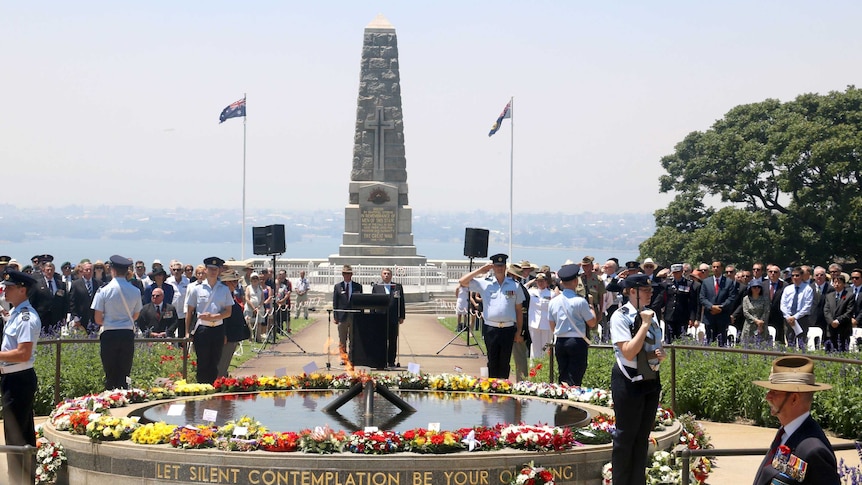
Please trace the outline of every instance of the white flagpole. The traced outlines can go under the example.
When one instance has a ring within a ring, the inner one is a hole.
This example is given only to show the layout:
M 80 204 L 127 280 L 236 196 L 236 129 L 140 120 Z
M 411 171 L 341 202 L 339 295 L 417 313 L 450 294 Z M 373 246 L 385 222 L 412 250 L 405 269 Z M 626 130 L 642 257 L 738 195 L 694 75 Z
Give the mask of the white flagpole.
M 509 113 L 510 117 L 510 127 L 511 131 L 510 138 L 510 193 L 509 216 L 509 241 L 508 254 L 511 261 L 514 261 L 512 249 L 513 245 L 512 236 L 513 238 L 513 184 L 514 162 L 513 158 L 514 144 L 514 106 L 513 102 L 514 98 L 513 95 L 510 99 L 510 109 Z
M 247 103 L 246 106 L 246 116 L 243 116 L 243 163 L 242 186 L 242 241 L 241 254 L 242 260 L 245 260 L 246 220 L 246 135 L 247 113 Z M 244 94 L 243 100 L 246 100 L 246 92 Z

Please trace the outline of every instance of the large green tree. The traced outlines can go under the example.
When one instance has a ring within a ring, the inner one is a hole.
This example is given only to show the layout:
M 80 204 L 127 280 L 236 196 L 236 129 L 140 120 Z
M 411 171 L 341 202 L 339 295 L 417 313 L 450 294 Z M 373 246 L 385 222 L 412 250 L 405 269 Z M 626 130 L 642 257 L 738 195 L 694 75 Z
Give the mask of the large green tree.
M 862 91 L 850 85 L 844 92 L 831 92 L 827 95 L 805 94 L 785 104 L 773 99 L 735 107 L 705 132 L 692 132 L 676 145 L 675 152 L 662 158 L 661 163 L 667 174 L 660 176 L 660 191 L 678 194 L 667 208 L 656 211 L 656 233 L 640 246 L 641 254 L 665 261 L 705 261 L 717 257 L 741 264 L 749 264 L 755 260 L 773 261 L 779 264 L 802 263 L 821 264 L 835 260 L 855 260 L 862 252 L 862 120 Z M 707 194 L 721 200 L 721 209 L 705 206 L 703 199 Z

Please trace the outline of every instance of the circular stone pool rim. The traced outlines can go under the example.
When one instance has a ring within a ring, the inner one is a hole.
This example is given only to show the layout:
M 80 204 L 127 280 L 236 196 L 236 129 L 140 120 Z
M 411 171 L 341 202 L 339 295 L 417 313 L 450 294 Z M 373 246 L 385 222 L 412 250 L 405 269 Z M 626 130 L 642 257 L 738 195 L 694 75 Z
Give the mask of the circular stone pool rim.
M 49 423 L 45 423 L 44 434 L 49 440 L 62 443 L 67 450 L 69 483 L 89 485 L 127 485 L 167 485 L 197 483 L 268 485 L 503 485 L 523 464 L 532 461 L 553 471 L 558 485 L 573 484 L 601 485 L 601 467 L 611 459 L 612 444 L 590 445 L 559 452 L 533 452 L 508 449 L 435 455 L 402 452 L 386 455 L 363 455 L 350 452 L 320 455 L 299 452 L 281 453 L 261 451 L 247 452 L 231 452 L 214 449 L 196 450 L 179 449 L 166 445 L 141 445 L 130 441 L 108 442 L 92 442 L 88 437 L 58 431 Z M 676 420 L 673 425 L 662 431 L 651 433 L 661 450 L 678 443 L 681 427 Z M 565 401 L 588 411 L 591 416 L 600 413 L 613 413 L 611 409 L 587 404 Z M 152 401 L 110 410 L 113 416 L 124 416 L 140 407 L 151 406 Z M 189 396 L 173 399 L 179 401 L 198 398 L 202 396 Z M 560 402 L 556 400 L 518 395 L 526 398 Z M 298 425 L 297 430 L 309 426 Z

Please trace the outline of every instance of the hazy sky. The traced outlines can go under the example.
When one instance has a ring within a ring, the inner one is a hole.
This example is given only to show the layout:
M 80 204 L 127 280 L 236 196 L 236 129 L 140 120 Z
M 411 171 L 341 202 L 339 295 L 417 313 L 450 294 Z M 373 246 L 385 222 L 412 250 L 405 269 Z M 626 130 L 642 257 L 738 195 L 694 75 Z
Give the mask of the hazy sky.
M 510 121 L 490 140 L 486 134 L 510 96 L 514 96 L 515 212 L 654 211 L 672 198 L 658 192 L 659 160 L 691 131 L 706 129 L 734 106 L 774 97 L 786 101 L 806 92 L 824 93 L 862 82 L 860 20 L 862 2 L 744 1 L 701 2 L 449 1 L 179 1 L 4 1 L 0 5 L 0 85 L 5 107 L 0 122 L 0 150 L 4 201 L 40 205 L 124 203 L 156 208 L 241 207 L 243 120 L 217 121 L 222 109 L 248 92 L 247 147 L 249 209 L 342 208 L 347 202 L 363 29 L 380 12 L 398 29 L 410 203 L 416 212 L 480 207 L 499 212 L 508 211 Z

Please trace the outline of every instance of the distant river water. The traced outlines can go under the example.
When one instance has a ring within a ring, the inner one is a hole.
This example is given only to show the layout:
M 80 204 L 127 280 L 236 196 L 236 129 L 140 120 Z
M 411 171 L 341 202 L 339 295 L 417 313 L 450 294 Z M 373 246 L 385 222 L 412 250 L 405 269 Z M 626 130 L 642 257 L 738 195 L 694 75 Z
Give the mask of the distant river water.
M 58 266 L 64 261 L 76 263 L 84 258 L 105 260 L 115 253 L 137 260 L 146 261 L 148 268 L 154 259 L 159 259 L 166 265 L 172 258 L 187 263 L 198 264 L 204 257 L 215 256 L 239 260 L 243 259 L 241 242 L 208 243 L 147 240 L 134 241 L 102 239 L 55 239 L 15 243 L 0 243 L 0 254 L 10 256 L 25 265 L 34 254 L 52 254 Z M 539 265 L 547 264 L 555 269 L 568 259 L 578 262 L 584 255 L 591 255 L 600 263 L 611 257 L 616 257 L 622 262 L 633 260 L 639 255 L 637 249 L 623 250 L 567 248 L 543 248 L 514 246 L 510 260 L 528 260 Z M 283 258 L 298 259 L 324 259 L 333 253 L 337 255 L 341 238 L 306 238 L 297 242 L 288 242 Z M 444 259 L 453 260 L 463 260 L 463 242 L 448 242 L 416 240 L 417 252 L 432 260 Z M 491 245 L 488 249 L 490 255 L 500 252 L 507 253 L 508 247 Z M 245 259 L 254 257 L 250 236 L 245 246 Z

